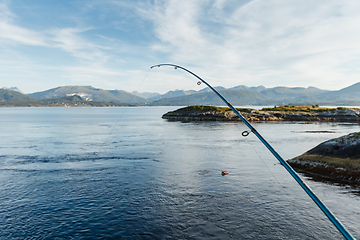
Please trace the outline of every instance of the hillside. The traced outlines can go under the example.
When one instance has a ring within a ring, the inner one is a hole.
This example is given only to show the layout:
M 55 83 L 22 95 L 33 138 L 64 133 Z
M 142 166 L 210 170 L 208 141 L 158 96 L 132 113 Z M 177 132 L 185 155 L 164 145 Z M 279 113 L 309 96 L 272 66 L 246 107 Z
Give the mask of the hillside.
M 197 105 L 225 105 L 221 100 L 215 93 L 211 92 L 203 92 L 205 93 L 200 93 L 179 97 L 173 98 L 163 99 L 150 103 L 150 105 L 172 105 L 176 106 Z M 244 90 L 225 90 L 220 92 L 228 101 L 235 105 L 243 105 L 264 104 L 269 98 L 257 92 L 252 92 Z
M 8 87 L 3 87 L 3 89 L 14 91 L 21 93 L 23 92 L 18 88 L 16 87 L 12 87 L 6 88 Z
M 86 100 L 81 97 L 77 95 L 72 95 L 74 96 L 67 96 L 58 98 L 54 98 L 41 100 L 37 103 L 32 104 L 31 106 L 42 106 L 61 107 L 98 107 L 119 106 L 124 106 L 124 104 L 114 102 L 110 102 L 90 101 Z
M 120 90 L 106 90 L 94 88 L 90 86 L 62 86 L 64 87 L 59 87 L 40 92 L 29 94 L 29 96 L 34 97 L 40 99 L 47 99 L 56 98 L 74 95 L 77 95 L 81 97 L 86 100 L 92 101 L 113 102 L 121 103 L 134 104 L 145 103 L 146 99 L 137 96 L 128 92 Z
M 233 88 L 229 90 L 223 90 L 218 92 L 234 105 L 244 106 L 245 105 L 283 105 L 287 104 L 292 105 L 302 104 L 311 105 L 315 102 L 320 101 L 315 97 L 319 94 L 323 94 L 324 92 L 328 92 L 327 90 L 299 88 L 275 87 L 277 88 L 266 89 L 259 92 L 255 89 L 263 89 L 261 88 L 254 88 L 250 91 L 242 89 L 245 87 L 241 87 L 237 88 Z M 225 105 L 214 92 L 203 92 L 201 93 L 197 93 L 180 97 L 163 99 L 149 103 L 152 105 L 174 105 L 178 106 L 191 105 Z
M 136 91 L 134 91 L 131 93 L 139 97 L 147 99 L 158 96 L 160 96 L 162 95 L 158 93 L 144 92 L 141 93 Z
M 299 106 L 303 105 L 360 106 L 360 83 L 356 83 L 348 87 L 335 91 L 324 90 L 313 87 L 304 88 L 302 87 L 281 87 L 267 88 L 263 86 L 251 87 L 241 85 L 230 88 L 226 88 L 219 86 L 215 87 L 228 101 L 234 105 L 241 106 L 265 106 L 294 105 Z M 130 93 L 122 90 L 105 90 L 96 88 L 89 86 L 63 86 L 43 91 L 30 94 L 27 97 L 33 97 L 28 99 L 23 95 L 14 95 L 13 97 L 22 99 L 25 101 L 32 101 L 77 95 L 81 97 L 85 100 L 103 102 L 114 102 L 124 104 L 151 105 L 152 106 L 166 106 L 171 105 L 175 106 L 198 105 L 212 105 L 223 106 L 224 104 L 215 93 L 213 93 L 208 87 L 197 91 L 193 90 L 175 90 L 162 94 L 147 92 L 143 93 L 137 92 Z M 12 98 L 7 95 L 7 99 Z
M 114 102 L 91 101 L 84 99 L 78 95 L 66 96 L 58 98 L 42 99 L 42 100 L 32 97 L 26 95 L 13 90 L 0 89 L 0 106 L 5 107 L 36 107 L 47 106 L 45 107 L 51 106 L 76 107 L 95 106 L 99 107 L 108 106 L 124 106 L 124 105 L 128 106 L 130 104 L 126 104 Z
M 312 105 L 316 104 L 321 105 L 340 105 L 355 106 L 360 105 L 360 83 L 358 83 L 338 91 L 332 91 L 324 90 L 313 87 L 304 88 L 300 87 L 288 88 L 290 87 L 284 87 L 266 88 L 262 86 L 254 87 L 249 87 L 242 85 L 233 88 L 222 90 L 225 88 L 218 87 L 218 91 L 230 102 L 234 105 L 242 106 L 247 105 Z M 192 105 L 225 105 L 218 97 L 208 89 L 204 89 L 189 95 L 163 99 L 151 102 L 150 105 L 173 105 L 177 106 Z
M 280 87 L 274 87 L 276 88 L 266 89 L 260 92 L 260 93 L 272 99 L 282 98 L 283 99 L 288 99 L 301 97 L 305 97 L 314 96 L 328 92 L 327 90 L 321 90 L 305 88 L 295 87 L 296 88 Z
M 1 102 L 10 101 L 27 101 L 34 102 L 38 101 L 38 99 L 33 97 L 28 96 L 17 91 L 12 90 L 8 90 L 3 88 L 1 89 L 0 90 L 0 100 Z
M 151 97 L 147 99 L 149 102 L 156 101 L 162 99 L 172 98 L 184 96 L 190 95 L 196 93 L 196 91 L 192 90 L 187 91 L 181 90 L 176 90 L 174 91 L 170 91 L 162 95 L 159 95 Z
M 263 85 L 255 87 L 250 87 L 243 85 L 238 85 L 240 86 L 236 86 L 232 88 L 229 89 L 232 90 L 243 90 L 256 92 L 260 92 L 267 89 L 265 88 L 267 87 L 261 86 Z
M 347 102 L 356 101 L 360 101 L 360 82 L 350 86 L 337 91 L 330 91 L 326 93 L 322 94 L 318 96 L 317 97 L 318 100 L 331 101 L 338 101 L 336 102 L 343 101 L 349 101 Z

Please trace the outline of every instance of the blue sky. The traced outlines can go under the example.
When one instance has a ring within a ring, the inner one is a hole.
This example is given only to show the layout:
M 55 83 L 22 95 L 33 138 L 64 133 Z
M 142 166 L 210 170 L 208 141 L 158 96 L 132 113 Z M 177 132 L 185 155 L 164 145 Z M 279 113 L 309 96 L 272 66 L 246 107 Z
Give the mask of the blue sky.
M 214 86 L 232 87 L 239 85 L 272 87 L 277 86 L 304 87 L 313 86 L 324 89 L 335 90 L 360 82 L 360 2 L 355 0 L 340 1 L 326 0 L 313 1 L 263 0 L 259 1 L 231 0 L 166 0 L 140 1 L 128 0 L 71 0 L 0 0 L 0 87 L 17 87 L 25 93 L 37 92 L 64 85 L 90 85 L 97 88 L 160 93 L 176 89 L 193 89 L 198 90 L 205 86 L 196 86 L 197 81 L 181 71 L 170 68 L 156 68 L 149 71 L 150 66 L 161 63 L 173 63 L 190 69 Z

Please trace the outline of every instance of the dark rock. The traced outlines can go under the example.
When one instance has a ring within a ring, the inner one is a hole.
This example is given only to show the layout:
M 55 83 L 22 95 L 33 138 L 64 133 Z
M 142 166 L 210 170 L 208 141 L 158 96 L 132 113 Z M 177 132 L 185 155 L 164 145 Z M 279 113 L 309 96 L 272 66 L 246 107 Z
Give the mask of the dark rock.
M 329 140 L 320 144 L 312 149 L 301 155 L 287 161 L 291 166 L 297 170 L 312 174 L 314 174 L 333 179 L 355 183 L 360 183 L 360 133 L 350 133 L 352 134 Z

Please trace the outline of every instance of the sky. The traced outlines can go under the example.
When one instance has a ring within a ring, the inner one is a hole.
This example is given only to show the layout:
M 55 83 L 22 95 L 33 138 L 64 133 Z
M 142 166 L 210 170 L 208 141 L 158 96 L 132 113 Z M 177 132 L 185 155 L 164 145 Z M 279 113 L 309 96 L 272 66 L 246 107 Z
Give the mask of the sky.
M 360 1 L 356 0 L 341 1 L 335 0 L 211 0 L 153 0 L 149 1 L 125 0 L 0 0 L 0 87 L 17 87 L 24 93 L 32 93 L 66 85 L 89 86 L 105 89 L 116 89 L 128 91 L 151 92 L 164 93 L 174 89 L 197 90 L 205 87 L 196 85 L 197 81 L 187 73 L 179 69 L 164 67 L 149 69 L 153 64 L 168 63 L 179 65 L 192 71 L 214 86 L 232 87 L 240 85 L 273 87 L 277 86 L 300 87 L 312 86 L 329 90 L 337 90 L 360 82 Z

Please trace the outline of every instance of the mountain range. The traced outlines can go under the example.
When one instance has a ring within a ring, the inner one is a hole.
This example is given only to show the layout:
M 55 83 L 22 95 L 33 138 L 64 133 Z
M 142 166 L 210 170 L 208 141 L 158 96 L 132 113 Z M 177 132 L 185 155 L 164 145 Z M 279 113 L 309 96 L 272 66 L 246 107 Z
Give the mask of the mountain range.
M 170 91 L 164 94 L 145 92 L 144 93 L 134 92 L 130 93 L 122 90 L 105 90 L 88 86 L 63 86 L 44 91 L 27 94 L 23 94 L 18 88 L 0 89 L 0 100 L 5 106 L 7 102 L 32 102 L 43 101 L 46 99 L 59 99 L 63 101 L 61 98 L 72 96 L 78 96 L 84 101 L 109 102 L 126 105 L 126 104 L 149 105 L 155 106 L 164 105 L 184 106 L 191 105 L 225 105 L 208 87 L 198 91 L 192 90 L 178 90 Z M 226 88 L 219 86 L 214 88 L 218 91 L 230 102 L 234 105 L 238 106 L 253 105 L 287 105 L 337 105 L 360 106 L 360 82 L 348 87 L 335 91 L 324 90 L 314 87 L 302 88 L 304 87 L 281 87 L 267 88 L 263 86 L 251 87 L 241 85 L 230 88 Z

